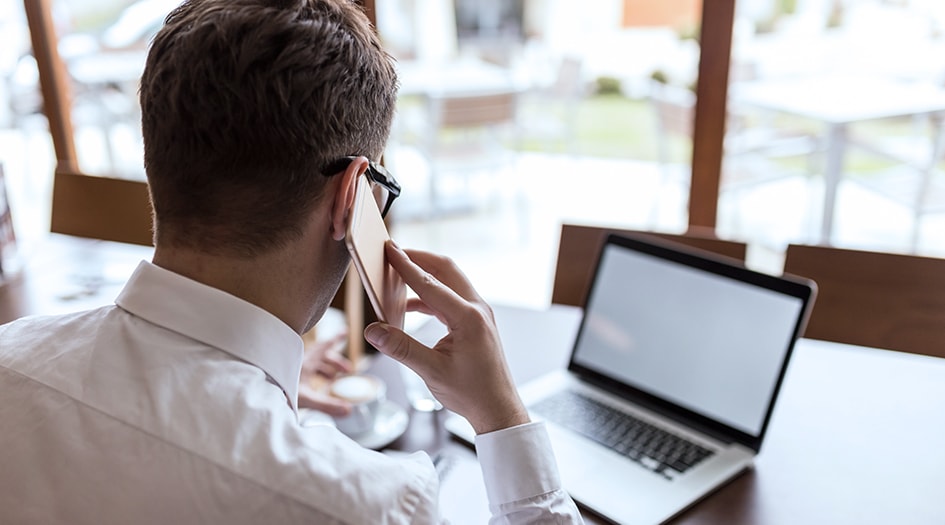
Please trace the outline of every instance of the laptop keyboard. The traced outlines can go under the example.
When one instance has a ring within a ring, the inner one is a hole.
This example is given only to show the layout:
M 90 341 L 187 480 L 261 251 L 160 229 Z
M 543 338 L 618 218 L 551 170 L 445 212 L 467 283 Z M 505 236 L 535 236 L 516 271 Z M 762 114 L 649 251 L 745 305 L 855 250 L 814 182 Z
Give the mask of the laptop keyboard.
M 667 479 L 671 479 L 688 470 L 713 454 L 713 452 L 684 438 L 659 428 L 584 395 L 571 391 L 561 391 L 529 407 L 532 411 L 559 425 L 576 432 L 616 451 Z

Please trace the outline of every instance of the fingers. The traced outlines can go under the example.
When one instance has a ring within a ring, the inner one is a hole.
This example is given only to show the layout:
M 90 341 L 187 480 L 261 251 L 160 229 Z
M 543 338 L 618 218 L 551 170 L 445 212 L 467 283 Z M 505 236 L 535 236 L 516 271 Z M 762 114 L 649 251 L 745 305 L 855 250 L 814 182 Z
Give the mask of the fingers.
M 481 302 L 482 300 L 470 281 L 454 262 L 449 258 L 428 252 L 416 250 L 403 250 L 414 263 L 468 301 Z
M 414 251 L 409 255 L 390 241 L 386 249 L 389 262 L 402 277 L 407 285 L 416 292 L 423 306 L 421 311 L 437 315 L 449 328 L 460 324 L 469 307 L 469 300 L 480 300 L 463 274 L 447 259 L 424 252 Z M 417 258 L 425 267 L 412 260 L 413 256 Z M 411 302 L 416 307 L 421 304 L 416 301 Z
M 407 311 L 419 312 L 432 315 L 434 313 L 423 301 L 418 298 L 408 298 L 406 306 Z
M 469 281 L 450 259 L 421 251 L 404 251 L 391 242 L 385 247 L 388 261 L 418 297 L 408 302 L 407 309 L 435 315 L 449 330 L 431 349 L 411 338 L 401 330 L 382 323 L 371 324 L 365 330 L 364 337 L 380 351 L 415 371 L 422 378 L 436 398 L 447 408 L 467 418 L 478 434 L 528 422 L 528 414 L 516 390 L 504 358 L 497 328 L 491 310 L 474 289 Z
M 377 322 L 366 327 L 364 334 L 366 340 L 372 344 L 379 351 L 384 354 L 416 371 L 422 376 L 424 371 L 430 366 L 430 361 L 436 357 L 433 351 L 398 329 L 386 324 Z
M 353 373 L 353 364 L 346 358 L 336 354 L 326 354 L 317 366 L 315 372 L 329 378 L 333 378 L 339 375 Z
M 310 375 L 317 374 L 331 378 L 343 373 L 350 373 L 353 368 L 351 362 L 341 354 L 347 339 L 347 333 L 341 333 L 327 340 L 316 342 L 313 348 L 307 351 L 302 366 L 303 374 Z
M 314 409 L 334 417 L 343 417 L 349 415 L 352 409 L 350 404 L 344 401 L 321 392 L 316 391 L 305 385 L 301 385 L 298 397 L 298 404 L 299 408 Z
M 422 300 L 416 298 L 407 299 L 406 311 L 417 312 L 436 317 L 442 324 L 447 325 L 447 321 L 436 311 L 428 307 Z

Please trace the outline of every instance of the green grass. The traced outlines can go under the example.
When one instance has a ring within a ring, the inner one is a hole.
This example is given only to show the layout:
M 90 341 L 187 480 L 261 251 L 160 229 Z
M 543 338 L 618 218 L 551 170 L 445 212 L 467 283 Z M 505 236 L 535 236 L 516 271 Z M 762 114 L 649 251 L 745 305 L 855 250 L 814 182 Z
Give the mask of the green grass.
M 80 33 L 98 34 L 115 22 L 125 8 L 131 4 L 133 0 L 98 0 L 94 2 L 88 2 L 84 0 L 69 0 L 65 2 L 71 15 L 71 24 L 74 31 Z
M 614 158 L 628 158 L 653 161 L 658 160 L 658 147 L 657 126 L 652 108 L 647 100 L 632 99 L 616 94 L 604 94 L 588 97 L 580 101 L 576 111 L 574 138 L 574 152 L 583 155 Z M 526 119 L 541 112 L 554 113 L 563 118 L 564 109 L 539 102 L 525 101 L 522 111 Z M 670 158 L 676 162 L 686 162 L 690 157 L 690 148 L 685 138 L 671 137 Z M 526 136 L 522 148 L 528 151 L 545 151 L 549 149 L 548 143 Z
M 600 94 L 587 97 L 579 102 L 576 110 L 573 148 L 571 152 L 582 155 L 610 158 L 622 158 L 655 161 L 659 160 L 657 126 L 653 109 L 647 99 L 633 99 L 617 94 Z M 877 142 L 890 138 L 911 136 L 923 130 L 907 119 L 862 123 L 853 127 L 851 133 L 859 139 Z M 846 152 L 844 173 L 867 177 L 885 172 L 897 163 L 851 146 Z M 771 126 L 819 137 L 824 133 L 824 125 L 810 120 L 786 116 L 767 116 L 763 121 L 758 117 L 751 117 L 745 124 Z M 530 119 L 540 120 L 554 115 L 562 122 L 568 122 L 565 107 L 525 97 L 520 108 L 520 116 L 526 123 L 525 130 Z M 672 163 L 689 163 L 691 158 L 691 140 L 681 136 L 669 136 L 669 155 Z M 530 134 L 526 131 L 519 147 L 526 151 L 567 151 L 563 144 Z M 771 159 L 775 166 L 798 172 L 808 172 L 810 161 L 807 156 L 799 156 Z M 813 159 L 815 169 L 821 169 L 823 156 Z M 401 101 L 417 106 L 418 101 Z
M 619 95 L 609 94 L 590 97 L 583 102 L 578 110 L 577 127 L 577 138 L 578 150 L 585 155 L 608 157 L 619 157 L 654 160 L 658 157 L 655 117 L 647 101 L 630 99 Z

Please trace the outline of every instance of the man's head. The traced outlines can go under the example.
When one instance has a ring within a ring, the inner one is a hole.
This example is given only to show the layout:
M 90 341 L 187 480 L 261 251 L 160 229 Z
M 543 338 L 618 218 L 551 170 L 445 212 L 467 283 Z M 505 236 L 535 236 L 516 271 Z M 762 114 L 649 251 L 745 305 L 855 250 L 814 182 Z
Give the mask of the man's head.
M 156 243 L 219 255 L 253 257 L 299 237 L 307 214 L 320 199 L 328 179 L 322 168 L 347 155 L 364 155 L 378 161 L 389 133 L 396 97 L 396 73 L 361 9 L 347 0 L 189 0 L 171 13 L 151 46 L 140 88 L 146 169 L 154 211 Z

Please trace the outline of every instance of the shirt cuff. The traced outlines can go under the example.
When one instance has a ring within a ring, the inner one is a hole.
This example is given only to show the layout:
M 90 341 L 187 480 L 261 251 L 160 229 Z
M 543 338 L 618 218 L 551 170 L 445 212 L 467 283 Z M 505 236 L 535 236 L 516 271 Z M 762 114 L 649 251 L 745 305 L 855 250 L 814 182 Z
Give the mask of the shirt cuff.
M 533 422 L 476 436 L 475 445 L 484 480 L 487 495 L 490 505 L 501 505 L 537 496 L 561 489 L 561 482 L 549 436 L 543 422 Z

